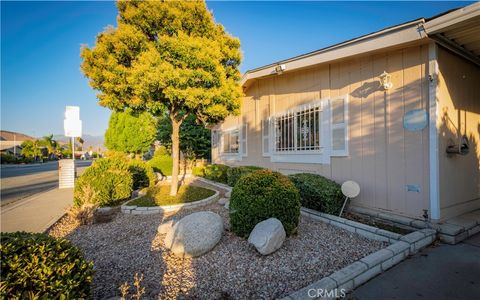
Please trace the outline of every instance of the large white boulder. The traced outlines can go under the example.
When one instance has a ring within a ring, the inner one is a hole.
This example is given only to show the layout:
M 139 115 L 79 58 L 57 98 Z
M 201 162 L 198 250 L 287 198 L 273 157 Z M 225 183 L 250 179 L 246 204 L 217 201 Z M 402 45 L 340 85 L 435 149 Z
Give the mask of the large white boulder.
M 279 249 L 282 245 L 286 237 L 286 233 L 282 224 L 278 219 L 274 218 L 270 218 L 257 224 L 249 235 L 248 242 L 254 245 L 258 252 L 264 255 L 268 255 L 274 252 Z
M 190 257 L 195 257 L 203 255 L 213 249 L 220 240 L 224 231 L 223 220 L 218 214 L 208 211 L 201 212 L 197 212 L 184 217 L 174 224 L 168 231 L 164 240 L 165 246 L 171 250 L 175 255 Z

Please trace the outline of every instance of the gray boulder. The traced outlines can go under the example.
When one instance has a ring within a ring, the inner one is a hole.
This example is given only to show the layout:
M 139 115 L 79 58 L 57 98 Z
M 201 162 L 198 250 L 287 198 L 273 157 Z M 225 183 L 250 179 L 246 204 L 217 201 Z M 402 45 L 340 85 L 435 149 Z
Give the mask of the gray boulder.
M 226 198 L 221 198 L 218 200 L 218 204 L 221 205 L 225 205 L 225 203 L 229 200 Z
M 257 251 L 263 255 L 268 255 L 274 252 L 279 249 L 282 245 L 286 237 L 286 233 L 282 224 L 278 219 L 274 218 L 270 218 L 257 224 L 252 231 L 249 236 L 248 241 L 250 244 L 254 245 Z
M 221 239 L 224 229 L 223 220 L 218 214 L 208 211 L 201 212 L 197 212 L 184 217 L 174 224 L 168 231 L 164 240 L 165 246 L 178 256 L 195 257 L 200 256 L 210 251 Z

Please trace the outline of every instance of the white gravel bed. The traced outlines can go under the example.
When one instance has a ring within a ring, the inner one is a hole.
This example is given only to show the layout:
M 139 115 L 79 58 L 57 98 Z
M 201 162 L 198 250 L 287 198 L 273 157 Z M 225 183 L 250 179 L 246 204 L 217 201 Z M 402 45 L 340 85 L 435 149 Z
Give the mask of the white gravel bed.
M 226 230 L 218 245 L 210 252 L 198 258 L 179 258 L 170 253 L 164 246 L 163 241 L 164 235 L 157 234 L 157 228 L 159 224 L 173 217 L 177 218 L 196 211 L 209 210 L 221 214 L 228 229 L 228 211 L 216 203 L 204 207 L 180 211 L 173 215 L 127 215 L 118 213 L 112 222 L 78 227 L 66 216 L 51 229 L 50 234 L 57 237 L 66 237 L 82 250 L 87 260 L 94 262 L 93 296 L 97 299 L 104 299 L 120 295 L 119 288 L 124 282 L 132 283 L 134 274 L 139 272 L 145 276 L 142 285 L 145 289 L 145 299 L 270 299 L 282 297 L 330 274 L 367 255 L 387 246 L 385 243 L 370 240 L 350 232 L 302 216 L 297 235 L 287 238 L 281 249 L 268 256 L 262 256 L 243 239 Z

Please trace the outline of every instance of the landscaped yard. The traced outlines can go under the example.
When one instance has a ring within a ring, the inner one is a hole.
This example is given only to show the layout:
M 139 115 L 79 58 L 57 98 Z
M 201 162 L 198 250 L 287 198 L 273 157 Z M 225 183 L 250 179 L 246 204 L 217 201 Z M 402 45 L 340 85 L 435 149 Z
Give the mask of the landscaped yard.
M 148 188 L 146 195 L 132 201 L 127 205 L 144 207 L 161 206 L 179 204 L 192 202 L 201 200 L 209 197 L 215 194 L 215 191 L 201 187 L 192 185 L 185 185 L 180 185 L 176 196 L 170 196 L 170 185 L 158 185 Z
M 143 284 L 148 298 L 175 299 L 180 296 L 205 299 L 220 298 L 244 299 L 273 298 L 282 297 L 330 274 L 365 256 L 386 246 L 384 243 L 370 240 L 344 230 L 301 216 L 297 234 L 287 238 L 279 250 L 269 256 L 262 256 L 247 241 L 226 230 L 220 241 L 213 250 L 197 258 L 183 258 L 173 255 L 164 245 L 164 234 L 158 234 L 157 229 L 160 224 L 173 218 L 177 220 L 184 216 L 197 211 L 213 211 L 223 218 L 225 228 L 229 228 L 229 213 L 224 207 L 215 203 L 199 208 L 183 210 L 171 215 L 129 215 L 117 213 L 112 222 L 78 227 L 71 219 L 65 217 L 50 230 L 49 234 L 56 237 L 66 237 L 82 250 L 87 260 L 93 261 L 95 271 L 92 289 L 94 298 L 107 298 L 120 295 L 119 288 L 124 282 L 132 283 L 135 272 L 144 274 Z

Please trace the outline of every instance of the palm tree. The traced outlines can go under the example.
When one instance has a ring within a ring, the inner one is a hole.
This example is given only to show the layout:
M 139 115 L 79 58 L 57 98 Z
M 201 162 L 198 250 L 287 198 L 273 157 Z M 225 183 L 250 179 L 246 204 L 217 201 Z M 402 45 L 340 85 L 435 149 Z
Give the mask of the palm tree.
M 48 156 L 50 157 L 53 155 L 57 155 L 58 142 L 53 139 L 53 134 L 52 134 L 48 136 L 44 136 L 42 140 L 40 142 L 42 146 L 46 147 L 48 152 Z
M 84 140 L 80 137 L 77 137 L 76 139 L 79 144 L 80 142 L 81 147 L 80 145 L 80 151 L 84 150 L 83 149 Z

